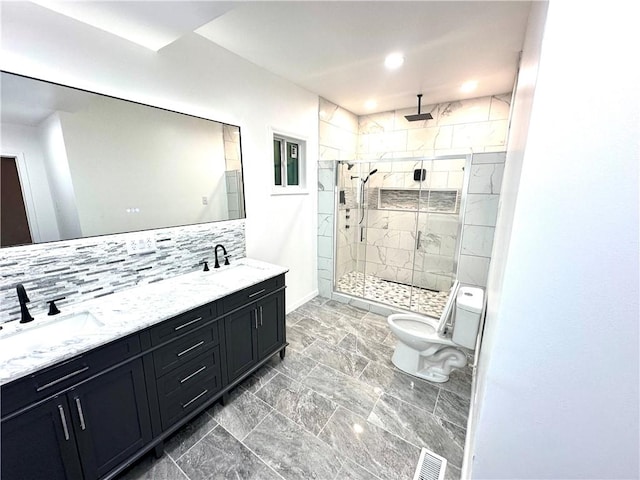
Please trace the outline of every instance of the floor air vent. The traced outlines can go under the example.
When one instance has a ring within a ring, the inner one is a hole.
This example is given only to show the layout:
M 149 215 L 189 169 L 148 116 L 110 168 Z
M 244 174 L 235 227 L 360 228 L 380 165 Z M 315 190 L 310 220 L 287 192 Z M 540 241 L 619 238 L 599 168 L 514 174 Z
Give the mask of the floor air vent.
M 447 464 L 447 460 L 444 458 L 424 448 L 423 448 L 420 456 L 413 480 L 443 480 Z

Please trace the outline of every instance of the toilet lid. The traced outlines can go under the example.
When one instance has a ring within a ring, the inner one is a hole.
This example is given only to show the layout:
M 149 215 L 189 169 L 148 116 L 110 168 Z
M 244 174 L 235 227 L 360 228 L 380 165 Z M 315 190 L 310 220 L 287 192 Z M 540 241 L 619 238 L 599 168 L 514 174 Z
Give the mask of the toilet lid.
M 471 287 L 460 287 L 457 294 L 456 299 L 457 307 L 464 310 L 474 313 L 479 313 L 482 311 L 483 303 L 483 291 L 481 288 Z

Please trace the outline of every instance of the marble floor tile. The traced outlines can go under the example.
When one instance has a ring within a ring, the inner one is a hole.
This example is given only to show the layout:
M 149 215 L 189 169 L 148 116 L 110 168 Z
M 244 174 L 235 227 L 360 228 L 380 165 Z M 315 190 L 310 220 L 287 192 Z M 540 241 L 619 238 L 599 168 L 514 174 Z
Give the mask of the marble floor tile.
M 325 366 L 319 364 L 302 382 L 304 385 L 334 402 L 359 414 L 366 417 L 372 409 L 379 396 L 380 391 L 373 387 L 357 379 Z
M 440 390 L 440 391 L 434 413 L 437 416 L 461 427 L 466 428 L 467 421 L 470 405 L 470 401 L 468 398 L 464 398 L 454 393 L 444 390 Z
M 160 459 L 156 459 L 153 453 L 149 453 L 131 468 L 118 477 L 118 480 L 189 480 L 189 478 L 167 454 L 163 455 Z
M 324 306 L 316 306 L 305 304 L 294 311 L 299 313 L 304 316 L 311 318 L 322 323 L 326 325 L 331 325 L 338 319 L 343 315 L 329 308 L 325 308 Z
M 253 430 L 246 438 L 244 443 L 266 463 L 287 480 L 306 479 L 314 478 L 321 479 L 334 479 L 342 465 L 341 457 L 327 445 L 315 436 L 284 416 L 274 411 Z
M 206 412 L 204 412 L 179 430 L 166 441 L 165 440 L 164 451 L 171 456 L 172 459 L 177 460 L 188 450 L 214 428 L 219 424 Z
M 444 457 L 454 465 L 460 467 L 462 463 L 465 434 L 464 430 L 437 417 L 407 403 L 387 395 L 383 395 L 378 401 L 367 420 L 371 423 L 391 432 L 417 446 L 426 448 Z
M 358 334 L 380 343 L 385 342 L 383 341 L 392 334 L 390 328 L 386 322 L 382 323 L 367 317 L 366 317 L 361 320 L 359 327 Z
M 241 440 L 261 421 L 269 414 L 272 408 L 257 397 L 252 393 L 246 390 L 236 389 L 231 394 L 229 402 L 225 407 L 220 404 L 215 405 L 207 411 L 213 418 L 236 438 Z
M 445 480 L 460 480 L 461 478 L 461 469 L 458 468 L 448 463 L 447 462 L 447 467 L 445 473 L 445 477 L 444 475 Z
M 377 362 L 370 362 L 359 378 L 363 381 L 371 385 L 380 389 L 385 393 L 394 396 L 428 412 L 433 413 L 438 396 L 439 388 L 427 382 L 407 374 L 396 369 L 389 368 Z
M 393 348 L 375 341 L 364 335 L 359 335 L 347 334 L 343 340 L 337 345 L 340 347 L 350 352 L 355 353 L 364 357 L 371 361 L 378 361 L 390 367 L 392 366 L 391 360 L 394 350 Z
M 380 478 L 359 465 L 350 460 L 345 460 L 340 471 L 337 476 L 335 480 L 377 480 Z
M 272 380 L 256 393 L 256 396 L 274 408 L 281 413 L 315 435 L 321 430 L 337 407 L 335 403 L 298 382 L 282 374 L 278 374 Z
M 205 480 L 214 479 L 225 480 L 234 478 L 238 479 L 275 480 L 281 478 L 245 446 L 219 425 L 178 460 L 178 465 L 188 476 L 190 480 Z
M 345 303 L 339 302 L 335 300 L 328 300 L 324 305 L 325 309 L 326 308 L 332 309 L 341 314 L 357 319 L 361 319 L 366 315 L 367 311 L 357 308 Z
M 359 465 L 372 470 L 380 478 L 393 480 L 412 478 L 420 453 L 420 449 L 383 429 L 369 423 L 363 418 L 343 408 L 339 407 L 321 432 L 318 437 L 336 450 Z
M 316 337 L 307 332 L 304 328 L 295 325 L 291 326 L 286 326 L 286 339 L 289 344 L 289 348 L 297 351 L 302 352 L 310 345 L 316 340 Z
M 358 377 L 369 363 L 368 359 L 358 354 L 330 344 L 317 340 L 314 344 L 307 348 L 305 353 L 313 358 L 319 363 L 323 364 L 341 372 L 354 377 Z
M 472 377 L 466 370 L 461 370 L 455 369 L 450 373 L 449 381 L 437 385 L 444 390 L 452 392 L 464 398 L 469 399 L 471 395 Z
M 343 330 L 339 329 L 334 326 L 328 326 L 321 323 L 316 320 L 309 318 L 302 318 L 296 325 L 296 326 L 305 330 L 310 335 L 325 342 L 337 345 L 342 340 L 346 334 Z
M 302 314 L 296 311 L 294 311 L 287 314 L 286 313 L 285 320 L 286 326 L 294 325 L 303 318 L 306 318 Z
M 267 365 L 271 366 L 277 371 L 282 373 L 296 380 L 303 378 L 317 365 L 316 361 L 305 354 L 300 353 L 293 350 L 287 350 L 285 358 L 281 360 L 278 354 L 271 358 Z
M 330 299 L 321 296 L 317 296 L 305 303 L 305 305 L 312 306 L 320 306 L 324 305 L 331 300 L 328 300 Z
M 266 364 L 259 369 L 241 383 L 238 387 L 240 389 L 247 390 L 253 393 L 262 387 L 266 383 L 272 379 L 278 372 L 270 365 Z

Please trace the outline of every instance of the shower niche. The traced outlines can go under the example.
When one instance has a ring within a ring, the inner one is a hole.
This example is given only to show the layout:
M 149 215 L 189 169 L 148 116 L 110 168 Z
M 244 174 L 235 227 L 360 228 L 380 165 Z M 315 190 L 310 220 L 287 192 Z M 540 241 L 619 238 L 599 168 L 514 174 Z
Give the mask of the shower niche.
M 439 318 L 445 305 L 449 291 L 456 277 L 466 190 L 465 172 L 470 172 L 471 155 L 348 163 L 339 160 L 336 166 L 337 180 L 335 263 L 334 291 Z

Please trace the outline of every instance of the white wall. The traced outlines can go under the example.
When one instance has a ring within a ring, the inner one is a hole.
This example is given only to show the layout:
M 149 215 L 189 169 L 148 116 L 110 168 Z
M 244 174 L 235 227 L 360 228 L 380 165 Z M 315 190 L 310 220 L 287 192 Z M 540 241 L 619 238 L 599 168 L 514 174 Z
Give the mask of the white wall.
M 39 124 L 41 144 L 43 149 L 45 161 L 59 232 L 59 239 L 69 239 L 80 238 L 82 234 L 73 184 L 68 161 L 60 115 L 56 112 Z
M 478 373 L 476 411 L 469 429 L 473 478 L 639 478 L 639 255 L 638 192 L 640 79 L 637 68 L 638 49 L 637 8 L 633 3 L 579 3 L 551 1 L 545 24 L 543 6 L 535 4 L 516 102 L 523 110 L 514 113 L 512 138 L 510 142 L 489 284 L 489 303 Z M 539 59 L 535 96 L 530 80 Z M 535 44 L 544 27 L 540 55 Z M 527 114 L 532 114 L 526 135 Z
M 169 226 L 199 223 L 228 218 L 224 148 L 222 124 L 160 110 L 155 110 L 130 102 L 118 102 L 106 97 L 95 97 L 82 109 L 72 113 L 60 112 L 69 166 L 73 182 L 82 231 L 84 235 L 100 235 Z M 209 199 L 207 205 L 203 205 L 202 197 Z M 133 208 L 140 210 L 133 213 L 126 211 Z
M 20 155 L 25 162 L 26 178 L 21 178 L 24 195 L 31 198 L 26 200 L 28 210 L 30 201 L 34 211 L 29 213 L 29 222 L 35 221 L 37 234 L 32 233 L 34 241 L 39 242 L 58 240 L 59 234 L 44 158 L 39 136 L 39 129 L 35 127 L 3 123 L 0 127 L 2 146 L 2 155 Z
M 312 188 L 307 195 L 287 196 L 271 196 L 272 144 L 268 134 L 270 128 L 307 138 L 307 158 L 311 167 L 318 158 L 318 97 L 245 61 L 195 34 L 187 35 L 156 53 L 91 27 L 25 2 L 5 2 L 2 6 L 1 68 L 10 71 L 221 121 L 241 126 L 247 218 L 246 225 L 247 255 L 289 267 L 287 297 L 288 306 L 293 305 L 317 291 L 316 264 L 316 210 L 317 192 Z M 317 180 L 316 168 L 307 168 L 307 185 L 315 187 Z

